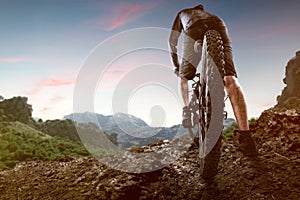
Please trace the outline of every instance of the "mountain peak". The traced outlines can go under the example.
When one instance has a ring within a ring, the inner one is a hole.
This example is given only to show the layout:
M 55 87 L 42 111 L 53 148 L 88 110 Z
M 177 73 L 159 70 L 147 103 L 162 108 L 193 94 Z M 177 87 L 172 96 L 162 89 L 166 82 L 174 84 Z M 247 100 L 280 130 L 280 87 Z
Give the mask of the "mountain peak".
M 146 122 L 139 118 L 134 116 L 134 115 L 122 113 L 120 112 L 115 113 L 112 117 L 114 118 L 114 119 L 116 123 L 120 123 L 121 122 L 122 124 L 127 123 L 129 123 L 138 127 L 147 127 L 149 126 Z

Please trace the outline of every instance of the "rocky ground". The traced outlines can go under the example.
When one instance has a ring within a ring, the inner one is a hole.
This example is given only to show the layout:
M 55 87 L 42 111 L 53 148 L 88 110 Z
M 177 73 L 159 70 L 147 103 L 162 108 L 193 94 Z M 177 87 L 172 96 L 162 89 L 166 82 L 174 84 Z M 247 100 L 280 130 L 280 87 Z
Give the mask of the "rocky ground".
M 254 135 L 260 155 L 254 159 L 246 158 L 237 150 L 236 139 L 227 142 L 223 141 L 222 150 L 222 155 L 219 166 L 219 172 L 215 179 L 214 183 L 205 186 L 199 174 L 199 160 L 197 156 L 197 148 L 193 146 L 171 164 L 157 171 L 139 174 L 127 173 L 109 168 L 95 159 L 86 157 L 77 159 L 69 157 L 62 158 L 54 162 L 47 162 L 35 161 L 19 164 L 14 169 L 0 172 L 0 199 L 173 199 L 265 199 L 269 200 L 286 199 L 300 199 L 300 123 L 300 113 L 293 110 L 282 112 L 274 110 L 268 110 L 263 113 L 254 127 Z M 159 142 L 151 147 L 168 150 L 164 142 Z M 143 151 L 151 148 L 146 146 Z

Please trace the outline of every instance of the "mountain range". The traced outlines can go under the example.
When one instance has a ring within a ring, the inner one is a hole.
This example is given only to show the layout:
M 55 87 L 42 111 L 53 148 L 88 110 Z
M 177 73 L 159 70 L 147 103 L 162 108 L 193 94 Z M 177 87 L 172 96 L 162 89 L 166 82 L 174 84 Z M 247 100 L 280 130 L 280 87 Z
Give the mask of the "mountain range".
M 107 116 L 100 114 L 88 112 L 82 113 L 75 113 L 68 115 L 64 116 L 64 119 L 69 119 L 74 121 L 78 123 L 93 123 L 97 125 L 101 130 L 108 134 L 117 134 L 117 142 L 120 147 L 126 148 L 130 148 L 134 146 L 144 146 L 159 140 L 172 140 L 178 137 L 189 134 L 188 130 L 184 128 L 180 125 L 175 125 L 171 127 L 151 127 L 145 122 L 141 119 L 132 115 L 127 114 L 123 113 L 117 113 L 113 115 L 109 115 Z M 229 118 L 224 121 L 224 128 L 226 128 L 232 124 L 236 120 Z

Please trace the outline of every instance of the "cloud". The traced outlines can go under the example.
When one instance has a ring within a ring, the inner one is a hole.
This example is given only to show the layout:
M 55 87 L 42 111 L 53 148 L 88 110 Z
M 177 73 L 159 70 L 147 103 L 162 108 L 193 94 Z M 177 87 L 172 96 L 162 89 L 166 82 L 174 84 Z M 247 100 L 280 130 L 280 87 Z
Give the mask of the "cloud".
M 39 87 L 37 87 L 32 89 L 28 91 L 23 92 L 27 95 L 34 95 L 38 93 L 43 89 Z
M 52 109 L 48 107 L 44 107 L 38 111 L 44 114 L 48 112 L 48 111 Z
M 0 58 L 0 62 L 5 63 L 12 63 L 27 62 L 31 60 L 29 58 L 19 57 L 8 57 L 4 58 Z
M 66 97 L 60 96 L 55 96 L 51 98 L 50 101 L 52 103 L 57 102 L 55 103 L 63 101 L 65 98 Z
M 51 79 L 46 79 L 42 81 L 41 81 L 40 85 L 43 87 L 54 87 L 65 86 L 74 84 L 74 81 L 69 80 L 57 79 L 49 78 Z
M 110 13 L 105 18 L 97 19 L 94 23 L 95 25 L 101 29 L 109 31 L 116 29 L 137 19 L 143 16 L 149 11 L 153 9 L 158 6 L 158 3 L 151 2 L 149 3 L 128 3 L 123 2 L 116 4 L 112 9 Z
M 51 106 L 47 106 L 43 107 L 40 109 L 39 110 L 40 113 L 44 114 L 48 114 L 48 112 L 53 110 L 53 106 L 56 105 L 66 99 L 64 98 L 66 97 L 58 96 L 53 96 L 55 97 L 50 98 L 46 104 L 47 105 L 53 105 Z
M 36 85 L 36 87 L 31 90 L 25 92 L 25 94 L 29 95 L 33 95 L 37 94 L 43 90 L 44 88 L 49 87 L 59 87 L 73 85 L 75 84 L 75 81 L 73 80 L 69 80 L 61 78 L 49 78 L 39 81 Z

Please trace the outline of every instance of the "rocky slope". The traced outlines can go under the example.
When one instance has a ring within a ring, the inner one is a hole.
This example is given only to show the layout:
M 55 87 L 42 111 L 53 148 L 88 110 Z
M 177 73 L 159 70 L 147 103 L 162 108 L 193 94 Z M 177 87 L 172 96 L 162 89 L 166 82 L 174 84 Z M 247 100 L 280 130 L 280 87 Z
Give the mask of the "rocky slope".
M 245 158 L 237 149 L 235 138 L 227 142 L 223 142 L 222 155 L 219 167 L 219 173 L 216 177 L 214 183 L 204 186 L 199 175 L 199 161 L 197 155 L 197 148 L 193 146 L 183 154 L 180 158 L 164 168 L 153 172 L 138 174 L 121 172 L 110 168 L 100 163 L 96 159 L 88 157 L 76 159 L 70 157 L 66 157 L 51 163 L 38 161 L 23 163 L 17 166 L 13 170 L 0 172 L 0 199 L 296 199 L 300 199 L 300 123 L 300 112 L 295 110 L 282 111 L 275 109 L 269 109 L 263 113 L 254 126 L 254 135 L 260 155 L 254 159 Z M 150 151 L 154 148 L 159 148 L 165 151 L 170 151 L 163 141 L 137 150 L 140 152 Z

